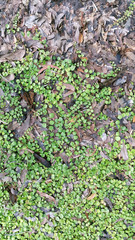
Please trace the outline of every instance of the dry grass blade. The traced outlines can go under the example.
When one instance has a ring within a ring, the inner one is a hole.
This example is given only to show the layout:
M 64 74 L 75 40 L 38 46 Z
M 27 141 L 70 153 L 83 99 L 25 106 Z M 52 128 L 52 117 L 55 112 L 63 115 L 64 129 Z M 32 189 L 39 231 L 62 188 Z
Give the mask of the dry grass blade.
M 94 193 L 90 195 L 87 199 L 87 200 L 91 200 L 95 198 L 96 197 L 96 193 Z

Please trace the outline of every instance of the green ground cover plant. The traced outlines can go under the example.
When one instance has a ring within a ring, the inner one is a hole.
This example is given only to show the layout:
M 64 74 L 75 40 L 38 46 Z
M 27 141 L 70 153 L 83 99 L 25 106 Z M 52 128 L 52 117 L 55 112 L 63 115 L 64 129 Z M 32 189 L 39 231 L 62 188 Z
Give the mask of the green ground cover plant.
M 135 7 L 135 1 L 133 0 L 132 0 L 128 7 L 128 9 L 126 9 L 126 11 L 122 14 L 124 15 L 119 18 L 118 19 L 115 24 L 118 25 L 122 25 L 123 26 L 128 19 L 133 15 Z
M 134 161 L 135 151 L 127 141 L 129 136 L 120 136 L 126 132 L 127 128 L 120 124 L 121 119 L 132 121 L 134 116 L 134 109 L 128 106 L 120 109 L 121 114 L 118 115 L 116 121 L 112 121 L 104 127 L 97 128 L 96 121 L 108 120 L 110 118 L 106 114 L 101 111 L 97 113 L 94 112 L 93 103 L 99 104 L 104 100 L 106 106 L 110 107 L 112 96 L 116 99 L 123 94 L 123 87 L 117 92 L 113 92 L 111 87 L 100 87 L 100 82 L 96 80 L 102 78 L 106 79 L 115 78 L 120 69 L 112 66 L 112 70 L 109 74 L 98 73 L 89 68 L 87 61 L 79 50 L 77 52 L 78 56 L 78 60 L 75 64 L 69 59 L 62 59 L 48 52 L 38 49 L 38 59 L 33 59 L 33 53 L 29 53 L 20 61 L 15 61 L 14 64 L 9 62 L 1 63 L 0 68 L 1 79 L 0 84 L 2 95 L 0 98 L 0 159 L 0 227 L 0 239 L 37 239 L 82 240 L 91 239 L 95 240 L 107 234 L 109 239 L 120 240 L 125 239 L 132 240 L 134 235 L 133 220 L 134 212 Z M 113 143 L 108 143 L 109 147 L 105 147 L 101 144 L 93 146 L 89 143 L 84 145 L 80 143 L 80 137 L 78 131 L 86 132 L 91 128 L 94 123 L 94 131 L 101 138 L 106 131 L 110 132 L 114 130 L 113 135 L 114 139 Z M 23 128 L 23 134 L 17 136 L 16 129 L 22 127 L 29 114 L 31 119 L 35 119 L 39 121 L 42 130 L 38 136 L 32 135 L 35 128 L 35 122 L 29 125 L 27 129 Z M 35 153 L 51 162 L 51 167 L 47 168 L 35 160 Z M 128 156 L 126 162 L 120 155 L 124 143 L 126 147 Z M 39 81 L 39 72 L 45 64 L 44 76 Z M 14 74 L 14 79 L 11 81 L 4 81 L 10 74 Z M 135 102 L 135 92 L 131 92 L 129 99 Z M 35 96 L 29 103 L 27 97 L 31 93 Z M 14 121 L 17 126 L 13 128 L 11 125 Z M 133 131 L 130 136 L 134 139 L 135 135 Z M 79 68 L 82 68 L 82 75 L 79 74 Z M 103 150 L 106 154 L 101 156 Z M 61 156 L 66 155 L 66 160 Z M 21 104 L 23 100 L 26 104 Z M 23 170 L 27 170 L 25 175 Z

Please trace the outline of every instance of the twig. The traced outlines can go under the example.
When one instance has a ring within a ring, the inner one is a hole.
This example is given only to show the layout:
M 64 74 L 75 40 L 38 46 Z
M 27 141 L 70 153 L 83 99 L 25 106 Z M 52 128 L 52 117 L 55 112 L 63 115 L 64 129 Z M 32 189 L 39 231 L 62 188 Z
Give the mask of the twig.
M 97 12 L 98 10 L 94 2 L 92 1 L 93 4 L 96 10 Z

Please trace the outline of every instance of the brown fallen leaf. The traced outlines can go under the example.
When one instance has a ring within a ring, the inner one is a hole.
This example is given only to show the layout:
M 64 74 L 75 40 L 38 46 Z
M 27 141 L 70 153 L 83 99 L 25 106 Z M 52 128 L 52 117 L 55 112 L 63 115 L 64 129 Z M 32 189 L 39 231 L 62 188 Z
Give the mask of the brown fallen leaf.
M 80 131 L 76 128 L 75 130 L 77 134 L 79 141 L 81 141 L 81 135 Z
M 104 200 L 104 201 L 106 205 L 109 209 L 111 212 L 113 208 L 113 205 L 109 198 L 105 197 Z
M 41 192 L 37 190 L 37 192 L 41 197 L 45 197 L 49 202 L 54 202 L 56 205 L 56 201 L 55 198 L 45 193 Z
M 127 141 L 130 145 L 130 146 L 135 147 L 135 139 L 133 138 L 128 138 Z
M 40 81 L 45 77 L 45 73 L 42 73 L 42 74 L 38 76 L 38 80 Z
M 73 91 L 72 92 L 76 91 L 75 90 L 75 87 L 73 85 L 65 83 L 62 84 L 66 87 L 66 89 Z
M 72 123 L 76 121 L 77 117 L 76 115 L 75 117 L 73 117 L 70 121 L 71 123 L 72 121 Z
M 56 112 L 54 111 L 50 108 L 47 109 L 48 113 L 49 114 L 53 113 L 54 115 L 54 117 L 52 119 L 54 120 L 58 118 Z
M 133 118 L 133 123 L 135 123 L 135 115 Z
M 73 94 L 73 91 L 69 91 L 64 94 L 63 95 L 64 99 L 65 98 Z
M 84 70 L 81 68 L 77 68 L 77 71 L 80 72 L 84 73 Z
M 6 176 L 6 173 L 5 172 L 1 172 L 0 175 L 0 179 L 1 179 Z
M 79 33 L 79 43 L 81 44 L 83 42 L 84 38 L 82 33 Z
M 44 217 L 41 223 L 41 225 L 45 225 L 48 221 L 46 217 Z
M 72 219 L 82 223 L 83 222 L 86 220 L 82 218 L 72 217 Z
M 44 45 L 42 44 L 37 40 L 29 39 L 31 40 L 26 41 L 26 44 L 28 48 L 32 47 L 33 48 L 40 49 L 44 49 Z
M 14 130 L 20 126 L 20 124 L 16 121 L 13 120 L 10 124 L 9 122 L 8 128 L 7 126 L 8 130 L 14 131 L 12 130 Z
M 36 159 L 37 160 L 44 165 L 44 166 L 49 168 L 50 166 L 51 168 L 51 163 L 44 158 L 40 156 L 36 153 L 34 153 L 34 155 Z
M 45 70 L 49 67 L 59 69 L 59 67 L 52 65 L 44 65 L 43 68 L 40 69 L 38 73 L 39 74 Z
M 27 169 L 23 169 L 20 176 L 21 182 L 23 184 L 26 178 L 27 173 Z
M 84 58 L 87 62 L 88 60 L 88 58 L 86 57 L 81 57 L 81 60 L 84 60 Z M 84 72 L 84 71 L 83 70 L 83 72 Z
M 29 105 L 32 107 L 33 105 L 34 97 L 35 95 L 33 91 L 31 90 L 28 92 L 24 91 L 21 96 L 22 96 L 22 97 L 28 104 Z
M 128 51 L 125 53 L 128 58 L 132 61 L 135 62 L 135 54 L 133 52 L 129 51 Z
M 124 44 L 128 46 L 128 48 L 129 48 L 133 50 L 135 50 L 135 41 L 132 39 L 128 39 L 126 36 L 124 39 Z
M 0 62 L 13 61 L 19 61 L 23 58 L 25 54 L 25 50 L 23 49 L 21 50 L 17 50 L 17 51 L 12 53 L 6 54 L 0 57 Z
M 3 77 L 0 73 L 0 77 L 1 77 L 3 81 L 8 82 L 13 81 L 15 77 L 15 75 L 13 74 L 11 74 L 6 77 Z
M 121 149 L 120 155 L 124 160 L 128 160 L 128 154 L 127 149 L 125 144 L 123 142 L 123 145 Z
M 21 137 L 24 133 L 24 132 L 28 131 L 27 130 L 30 126 L 30 115 L 28 115 L 26 119 L 22 124 L 17 130 L 18 133 L 18 137 Z
M 51 183 L 52 181 L 52 179 L 48 179 L 44 182 L 47 184 Z
M 5 183 L 6 182 L 12 182 L 12 178 L 8 176 L 3 176 L 1 180 Z
M 87 200 L 91 200 L 96 197 L 96 193 L 94 193 L 90 195 L 87 199 Z

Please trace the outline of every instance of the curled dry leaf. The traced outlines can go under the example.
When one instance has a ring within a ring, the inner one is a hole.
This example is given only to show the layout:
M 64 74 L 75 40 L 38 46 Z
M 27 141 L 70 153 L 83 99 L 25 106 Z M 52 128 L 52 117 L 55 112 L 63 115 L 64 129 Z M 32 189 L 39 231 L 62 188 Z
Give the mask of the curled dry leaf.
M 55 198 L 45 193 L 41 192 L 37 190 L 37 192 L 41 197 L 45 197 L 48 201 L 53 202 L 56 204 L 56 202 Z
M 91 194 L 88 198 L 87 196 L 87 200 L 91 200 L 95 198 L 96 197 L 96 193 Z

